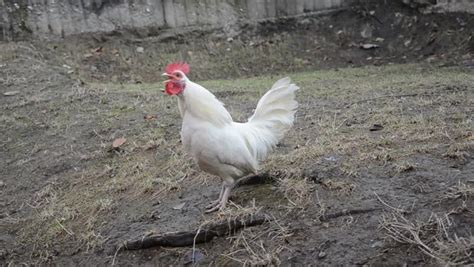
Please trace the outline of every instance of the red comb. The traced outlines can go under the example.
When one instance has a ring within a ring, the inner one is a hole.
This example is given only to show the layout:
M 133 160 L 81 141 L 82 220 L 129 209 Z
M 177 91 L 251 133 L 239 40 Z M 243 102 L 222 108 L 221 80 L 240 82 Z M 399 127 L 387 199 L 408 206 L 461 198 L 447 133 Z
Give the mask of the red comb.
M 179 70 L 185 74 L 187 74 L 190 70 L 190 68 L 188 64 L 183 62 L 177 62 L 169 64 L 168 64 L 165 69 L 165 72 L 169 74 L 171 74 L 174 72 Z

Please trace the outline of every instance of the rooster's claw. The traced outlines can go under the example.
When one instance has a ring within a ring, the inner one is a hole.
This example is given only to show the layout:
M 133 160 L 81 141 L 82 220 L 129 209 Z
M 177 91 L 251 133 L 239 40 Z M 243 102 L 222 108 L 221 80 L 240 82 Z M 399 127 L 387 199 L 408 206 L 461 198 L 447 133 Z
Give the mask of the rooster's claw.
M 217 211 L 222 211 L 226 207 L 226 203 L 224 201 L 220 200 L 220 202 L 218 199 L 217 203 L 212 203 L 206 207 L 205 213 L 209 213 Z
M 206 209 L 210 209 L 214 208 L 214 207 L 219 205 L 220 199 L 217 200 L 210 203 L 210 204 L 205 207 Z

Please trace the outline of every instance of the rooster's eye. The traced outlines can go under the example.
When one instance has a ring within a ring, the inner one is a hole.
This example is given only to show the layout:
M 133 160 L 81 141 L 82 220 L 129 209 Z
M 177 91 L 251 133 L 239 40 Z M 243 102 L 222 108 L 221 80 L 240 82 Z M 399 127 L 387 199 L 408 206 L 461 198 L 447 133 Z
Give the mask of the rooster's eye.
M 176 73 L 176 77 L 179 78 L 181 78 L 181 74 L 180 73 Z

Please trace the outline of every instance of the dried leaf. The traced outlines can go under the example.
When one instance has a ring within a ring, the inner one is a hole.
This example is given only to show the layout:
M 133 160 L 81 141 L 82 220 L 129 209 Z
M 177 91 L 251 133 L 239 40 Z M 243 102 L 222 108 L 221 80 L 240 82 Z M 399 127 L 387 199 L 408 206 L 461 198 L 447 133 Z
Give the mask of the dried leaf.
M 5 96 L 12 96 L 16 95 L 20 93 L 19 91 L 9 91 L 2 94 Z
M 380 124 L 375 124 L 370 128 L 368 129 L 371 131 L 378 131 L 383 129 L 384 127 Z
M 158 147 L 158 143 L 157 145 L 154 141 L 149 141 L 144 147 L 145 150 L 149 150 L 156 149 Z
M 172 208 L 176 210 L 181 210 L 185 205 L 187 203 L 184 202 L 182 203 L 177 205 Z
M 157 118 L 157 116 L 155 115 L 148 114 L 144 116 L 144 119 L 147 120 L 152 120 Z
M 120 138 L 118 138 L 113 141 L 112 146 L 114 148 L 118 148 L 123 145 L 126 141 L 126 139 L 122 137 Z
M 372 44 L 369 43 L 365 44 L 361 44 L 361 46 L 359 46 L 363 49 L 367 49 L 366 50 L 372 49 L 379 48 L 379 45 L 375 44 Z
M 99 47 L 98 47 L 95 49 L 94 50 L 95 53 L 99 53 L 103 52 L 103 47 L 101 46 Z

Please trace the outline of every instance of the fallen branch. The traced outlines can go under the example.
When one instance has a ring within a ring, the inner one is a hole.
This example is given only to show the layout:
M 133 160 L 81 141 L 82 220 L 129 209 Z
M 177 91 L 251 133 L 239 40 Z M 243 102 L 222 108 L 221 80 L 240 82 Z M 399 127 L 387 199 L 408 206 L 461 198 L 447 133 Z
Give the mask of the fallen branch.
M 321 215 L 319 216 L 319 220 L 322 222 L 332 219 L 344 216 L 348 216 L 352 215 L 368 213 L 373 211 L 382 210 L 379 208 L 369 208 L 367 209 L 357 209 L 345 210 L 338 212 L 327 214 Z
M 259 225 L 269 221 L 269 217 L 264 214 L 252 214 L 235 218 L 222 220 L 203 225 L 196 230 L 167 233 L 160 235 L 150 235 L 126 241 L 117 248 L 117 250 L 136 250 L 159 246 L 164 247 L 176 247 L 191 246 L 194 244 L 207 242 L 211 240 L 215 237 L 224 236 L 234 233 L 241 228 Z

